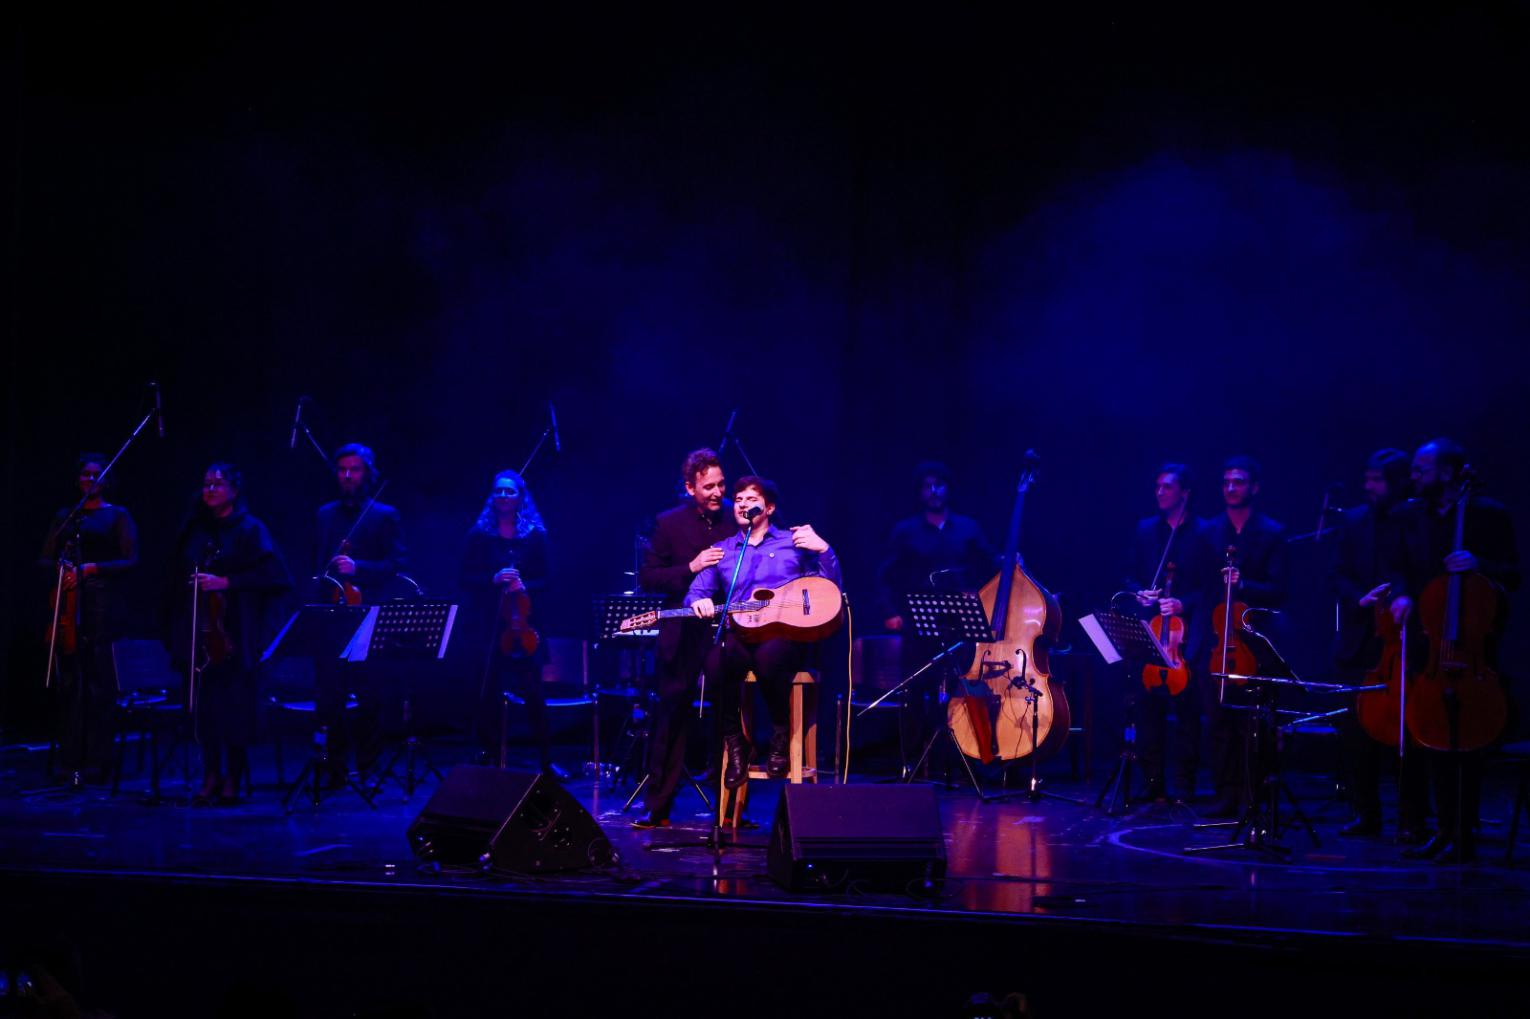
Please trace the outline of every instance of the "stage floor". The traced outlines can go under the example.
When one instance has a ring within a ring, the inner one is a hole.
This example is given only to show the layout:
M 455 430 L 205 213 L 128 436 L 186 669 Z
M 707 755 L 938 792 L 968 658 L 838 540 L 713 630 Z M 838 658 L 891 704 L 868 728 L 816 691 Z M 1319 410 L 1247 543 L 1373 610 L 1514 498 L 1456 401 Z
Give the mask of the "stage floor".
M 1185 849 L 1226 841 L 1226 830 L 1196 830 L 1190 808 L 1148 805 L 1112 818 L 1093 806 L 1097 788 L 1058 782 L 1046 788 L 1069 799 L 979 801 L 967 787 L 938 792 L 950 870 L 942 893 L 930 898 L 880 894 L 790 894 L 766 879 L 764 846 L 780 785 L 756 782 L 749 812 L 760 828 L 743 833 L 738 846 L 716 855 L 706 844 L 711 818 L 692 789 L 683 793 L 672 829 L 637 832 L 620 808 L 631 788 L 608 789 L 580 777 L 564 783 L 600 822 L 620 854 L 619 864 L 605 872 L 524 878 L 431 872 L 411 857 L 404 832 L 429 796 L 433 781 L 408 798 L 390 785 L 370 810 L 352 793 L 337 794 L 314 810 L 302 799 L 285 815 L 268 761 L 258 759 L 256 796 L 237 807 L 191 808 L 183 782 L 167 781 L 162 805 L 141 806 L 142 781 L 127 782 L 116 798 L 97 788 L 76 792 L 27 792 L 38 780 L 42 755 L 11 750 L 0 763 L 0 856 L 9 879 L 61 884 L 114 879 L 219 886 L 344 886 L 414 898 L 434 892 L 489 897 L 570 897 L 635 907 L 777 910 L 794 917 L 865 911 L 880 921 L 1028 926 L 1065 924 L 1070 931 L 1182 943 L 1283 945 L 1306 953 L 1446 951 L 1451 958 L 1475 958 L 1517 981 L 1530 955 L 1530 867 L 1502 864 L 1512 789 L 1507 772 L 1489 774 L 1479 863 L 1449 867 L 1403 860 L 1389 839 L 1344 839 L 1336 833 L 1348 814 L 1316 776 L 1292 776 L 1303 808 L 1315 823 L 1317 846 L 1297 824 L 1285 830 L 1289 863 L 1241 849 L 1194 855 Z

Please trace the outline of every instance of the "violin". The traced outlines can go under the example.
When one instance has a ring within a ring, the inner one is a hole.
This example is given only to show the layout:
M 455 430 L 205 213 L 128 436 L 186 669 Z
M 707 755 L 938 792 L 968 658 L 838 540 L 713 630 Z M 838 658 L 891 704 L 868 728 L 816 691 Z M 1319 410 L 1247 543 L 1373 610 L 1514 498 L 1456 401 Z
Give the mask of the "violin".
M 1229 544 L 1225 550 L 1226 568 L 1224 572 L 1225 586 L 1224 599 L 1212 614 L 1212 621 L 1216 642 L 1211 660 L 1213 673 L 1225 676 L 1229 674 L 1254 675 L 1257 670 L 1257 660 L 1252 651 L 1239 635 L 1244 615 L 1248 610 L 1247 604 L 1234 600 L 1232 572 L 1236 565 L 1237 547 Z M 1241 685 L 1244 680 L 1227 680 Z
M 535 654 L 540 642 L 539 635 L 530 623 L 531 600 L 523 585 L 519 590 L 513 590 L 509 584 L 504 584 L 500 595 L 498 611 L 499 632 L 496 647 L 501 655 L 508 658 L 525 658 Z M 513 560 L 508 568 L 517 568 Z
M 1181 653 L 1185 637 L 1186 627 L 1184 619 L 1177 614 L 1165 616 L 1159 613 L 1148 622 L 1155 639 L 1162 648 L 1169 663 L 1169 668 L 1153 664 L 1145 665 L 1142 672 L 1143 686 L 1150 692 L 1163 688 L 1171 696 L 1181 694 L 1188 685 L 1190 670 Z M 1166 563 L 1164 586 L 1162 595 L 1164 599 L 1171 598 L 1175 568 L 1174 563 Z
M 330 589 L 330 596 L 332 603 L 353 606 L 364 604 L 361 589 L 354 583 L 353 575 L 341 574 L 337 576 L 331 575 L 335 582 L 335 586 Z M 341 539 L 337 556 L 348 556 L 351 550 L 350 538 Z
M 354 583 L 354 575 L 341 574 L 337 576 L 326 567 L 325 576 L 332 580 L 335 585 L 330 590 L 330 599 L 333 604 L 341 604 L 354 606 L 363 604 L 362 590 Z M 349 556 L 351 551 L 351 538 L 362 521 L 371 510 L 388 482 L 385 480 L 369 498 L 367 503 L 339 543 L 336 553 L 331 559 L 341 556 Z
M 986 763 L 1019 759 L 1039 750 L 1051 752 L 1064 743 L 1071 723 L 1068 702 L 1061 687 L 1050 687 L 1047 647 L 1059 635 L 1062 619 L 1059 601 L 1032 578 L 1025 569 L 1017 548 L 1026 492 L 1036 477 L 1037 454 L 1028 450 L 1020 478 L 999 573 L 980 589 L 979 598 L 992 623 L 994 641 L 977 645 L 973 663 L 962 678 L 959 693 L 948 701 L 948 724 L 963 754 Z
M 1385 689 L 1360 691 L 1356 699 L 1356 717 L 1361 727 L 1371 738 L 1384 745 L 1398 747 L 1404 743 L 1403 704 L 1412 696 L 1411 683 L 1412 677 L 1408 672 L 1406 648 L 1407 638 L 1406 626 L 1396 623 L 1386 602 L 1378 602 L 1375 607 L 1375 628 L 1384 645 L 1377 664 L 1365 677 L 1367 685 L 1385 685 Z
M 229 660 L 235 652 L 235 644 L 227 628 L 228 602 L 225 591 L 202 591 L 195 581 L 196 575 L 209 573 L 216 558 L 216 552 L 207 556 L 202 566 L 193 570 L 193 587 L 197 605 L 194 613 L 198 654 L 194 659 L 198 673 L 212 666 L 218 666 Z
M 1435 750 L 1451 752 L 1477 750 L 1494 742 L 1502 733 L 1507 721 L 1507 702 L 1500 678 L 1488 659 L 1487 641 L 1501 627 L 1506 601 L 1502 588 L 1481 573 L 1471 571 L 1447 573 L 1433 578 L 1421 593 L 1418 602 L 1419 619 L 1429 642 L 1427 663 L 1413 685 L 1406 711 L 1407 729 L 1421 745 Z M 1465 512 L 1472 487 L 1471 475 L 1467 472 L 1455 508 L 1454 552 L 1464 551 Z
M 66 587 L 63 582 L 63 576 L 76 570 L 75 564 L 62 557 L 59 561 L 59 571 L 50 599 L 54 607 L 49 633 L 50 644 L 57 654 L 72 655 L 76 653 L 78 638 L 79 587 L 84 578 L 76 574 L 74 585 Z

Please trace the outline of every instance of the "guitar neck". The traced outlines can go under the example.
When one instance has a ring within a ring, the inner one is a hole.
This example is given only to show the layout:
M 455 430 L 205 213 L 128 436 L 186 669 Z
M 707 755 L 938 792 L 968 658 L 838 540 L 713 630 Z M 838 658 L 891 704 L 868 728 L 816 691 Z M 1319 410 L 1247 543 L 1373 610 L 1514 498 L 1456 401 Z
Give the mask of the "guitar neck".
M 760 610 L 767 605 L 766 601 L 752 600 L 732 603 L 726 607 L 718 606 L 718 611 L 724 611 L 731 613 Z M 659 610 L 655 614 L 657 620 L 693 617 L 694 613 L 692 609 L 687 607 Z

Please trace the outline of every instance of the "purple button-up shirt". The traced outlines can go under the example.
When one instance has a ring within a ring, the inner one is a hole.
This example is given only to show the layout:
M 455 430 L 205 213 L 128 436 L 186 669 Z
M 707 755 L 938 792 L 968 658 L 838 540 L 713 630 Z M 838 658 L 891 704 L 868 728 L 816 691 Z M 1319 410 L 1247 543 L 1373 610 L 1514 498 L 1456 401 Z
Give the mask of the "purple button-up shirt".
M 821 575 L 842 587 L 840 564 L 832 548 L 820 553 L 794 548 L 792 532 L 771 525 L 759 545 L 747 546 L 735 593 L 735 601 L 745 600 L 750 592 L 761 587 L 775 588 L 791 580 L 807 575 Z M 687 607 L 705 597 L 720 603 L 726 595 L 740 551 L 740 538 L 732 537 L 713 546 L 724 549 L 724 556 L 719 562 L 699 572 L 693 579 L 684 602 Z

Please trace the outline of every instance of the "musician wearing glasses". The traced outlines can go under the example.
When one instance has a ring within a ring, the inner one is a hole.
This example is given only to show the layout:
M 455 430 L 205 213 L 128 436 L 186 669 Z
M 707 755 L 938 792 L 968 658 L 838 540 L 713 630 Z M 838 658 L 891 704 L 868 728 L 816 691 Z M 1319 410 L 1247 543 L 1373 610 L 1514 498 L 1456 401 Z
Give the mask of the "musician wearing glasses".
M 714 619 L 727 598 L 735 567 L 739 565 L 735 601 L 757 588 L 773 588 L 807 575 L 820 575 L 841 586 L 840 562 L 830 546 L 809 524 L 780 529 L 772 523 L 780 498 L 774 482 L 748 474 L 734 484 L 734 524 L 746 532 L 743 537 L 731 537 L 717 544 L 723 554 L 716 562 L 697 573 L 684 600 L 698 619 Z M 810 645 L 776 637 L 757 643 L 747 643 L 730 627 L 721 645 L 710 649 L 704 669 L 706 681 L 716 692 L 720 724 L 726 756 L 724 784 L 731 789 L 744 784 L 753 750 L 743 736 L 740 711 L 745 675 L 753 671 L 761 689 L 773 727 L 766 770 L 773 777 L 784 777 L 789 769 L 789 704 L 792 679 L 807 663 Z
M 354 443 L 341 446 L 332 457 L 339 498 L 320 507 L 317 518 L 315 599 L 321 603 L 374 603 L 391 596 L 407 559 L 399 510 L 376 499 L 381 481 L 376 458 L 370 447 Z M 344 787 L 351 744 L 354 735 L 357 770 L 364 776 L 369 773 L 381 749 L 381 703 L 376 691 L 353 680 L 356 671 L 337 661 L 316 662 L 318 724 L 327 728 L 331 787 Z M 358 698 L 351 731 L 346 730 L 346 702 L 352 692 Z
M 51 522 L 38 562 L 50 587 L 49 611 L 62 615 L 54 645 L 59 701 L 59 770 L 68 780 L 101 781 L 110 765 L 116 695 L 110 643 L 122 635 L 126 608 L 120 589 L 124 575 L 138 564 L 137 527 L 127 510 L 106 500 L 107 487 L 99 482 L 107 457 L 87 452 L 77 459 L 75 483 L 81 501 L 79 516 L 71 518 L 70 508 L 60 509 Z

